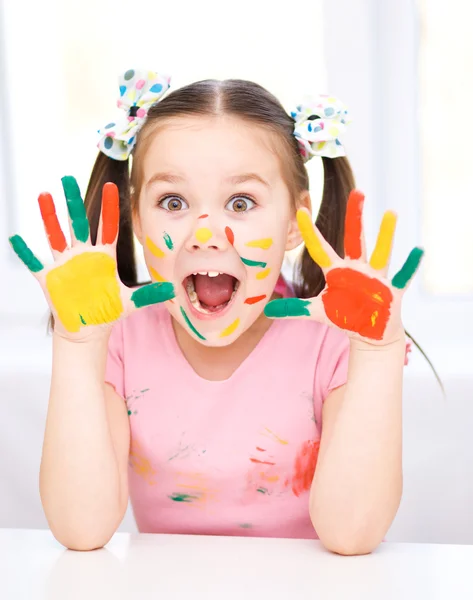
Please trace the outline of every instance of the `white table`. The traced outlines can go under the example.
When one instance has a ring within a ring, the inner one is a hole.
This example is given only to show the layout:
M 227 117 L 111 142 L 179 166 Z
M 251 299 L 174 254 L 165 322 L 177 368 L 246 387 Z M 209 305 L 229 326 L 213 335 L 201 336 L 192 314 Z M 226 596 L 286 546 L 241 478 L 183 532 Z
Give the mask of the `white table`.
M 405 544 L 384 544 L 372 555 L 357 557 L 340 557 L 326 552 L 318 542 L 299 540 L 129 534 L 116 534 L 105 549 L 87 553 L 65 551 L 47 530 L 0 530 L 0 600 L 173 600 L 177 599 L 194 600 L 310 599 L 337 600 L 456 600 L 473 600 L 473 546 Z

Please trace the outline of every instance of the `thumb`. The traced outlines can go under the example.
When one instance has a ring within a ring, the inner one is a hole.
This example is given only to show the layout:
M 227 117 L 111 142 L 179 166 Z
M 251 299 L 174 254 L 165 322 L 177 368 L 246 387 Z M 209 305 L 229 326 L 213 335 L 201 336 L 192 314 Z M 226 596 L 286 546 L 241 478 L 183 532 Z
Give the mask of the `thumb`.
M 133 289 L 125 288 L 127 291 L 126 313 L 129 314 L 134 311 L 143 307 L 171 300 L 175 297 L 175 292 L 174 285 L 169 282 L 156 282 Z
M 269 318 L 279 319 L 282 318 L 307 318 L 321 322 L 326 324 L 327 320 L 320 295 L 316 297 L 307 299 L 293 298 L 287 298 L 270 301 L 265 307 L 264 314 Z

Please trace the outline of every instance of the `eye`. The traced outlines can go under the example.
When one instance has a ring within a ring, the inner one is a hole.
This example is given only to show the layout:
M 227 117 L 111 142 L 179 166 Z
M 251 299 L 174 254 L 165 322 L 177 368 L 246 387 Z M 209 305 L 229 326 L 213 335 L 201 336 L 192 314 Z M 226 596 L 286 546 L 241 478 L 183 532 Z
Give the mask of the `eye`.
M 237 196 L 230 199 L 228 203 L 226 204 L 225 208 L 233 212 L 246 212 L 254 208 L 256 204 L 252 199 L 246 196 Z
M 167 196 L 158 202 L 158 206 L 163 209 L 169 211 L 177 212 L 189 208 L 188 204 L 182 199 L 176 196 Z

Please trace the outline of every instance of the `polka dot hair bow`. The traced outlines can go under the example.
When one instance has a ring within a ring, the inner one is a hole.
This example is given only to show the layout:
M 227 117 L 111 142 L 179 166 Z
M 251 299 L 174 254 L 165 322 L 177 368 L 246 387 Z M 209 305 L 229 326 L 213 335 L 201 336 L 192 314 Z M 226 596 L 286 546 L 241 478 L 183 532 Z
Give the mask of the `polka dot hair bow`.
M 99 149 L 108 156 L 116 160 L 127 160 L 136 142 L 136 136 L 144 122 L 149 108 L 163 96 L 170 87 L 170 78 L 151 71 L 137 70 L 127 70 L 119 79 L 120 96 L 117 102 L 118 107 L 122 109 L 127 113 L 115 122 L 111 122 L 98 132 L 101 137 L 98 143 Z
M 346 127 L 351 121 L 347 110 L 340 100 L 332 96 L 321 95 L 308 100 L 305 104 L 299 105 L 290 114 L 295 121 L 294 134 L 298 142 L 301 154 L 305 163 L 314 156 L 321 156 L 331 158 L 345 156 L 345 150 L 338 138 L 345 131 Z

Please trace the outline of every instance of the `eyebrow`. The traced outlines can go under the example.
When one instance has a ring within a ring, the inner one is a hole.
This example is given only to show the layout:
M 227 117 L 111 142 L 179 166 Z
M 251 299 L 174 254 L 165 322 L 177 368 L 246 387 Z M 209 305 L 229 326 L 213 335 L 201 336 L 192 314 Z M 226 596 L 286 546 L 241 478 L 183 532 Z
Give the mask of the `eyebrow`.
M 179 175 L 168 172 L 158 172 L 151 177 L 146 184 L 147 188 L 157 182 L 162 182 L 174 184 L 185 182 L 185 178 Z M 258 182 L 267 187 L 271 185 L 262 177 L 256 173 L 244 173 L 242 174 L 229 177 L 226 181 L 232 184 L 240 184 L 252 181 Z

